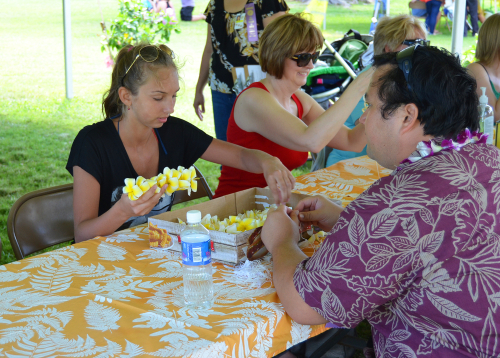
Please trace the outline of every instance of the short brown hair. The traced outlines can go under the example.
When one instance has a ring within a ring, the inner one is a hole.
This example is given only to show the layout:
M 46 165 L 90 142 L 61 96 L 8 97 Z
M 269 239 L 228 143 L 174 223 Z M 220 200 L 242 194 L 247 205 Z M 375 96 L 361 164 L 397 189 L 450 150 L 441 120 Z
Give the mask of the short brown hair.
M 300 14 L 286 14 L 279 17 L 266 26 L 259 42 L 259 62 L 263 71 L 279 79 L 283 76 L 284 66 L 286 58 L 290 58 L 294 55 L 303 52 L 310 52 L 319 50 L 323 44 L 323 37 L 318 27 L 306 19 Z
M 488 65 L 492 63 L 500 54 L 500 14 L 493 14 L 486 19 L 479 32 L 475 56 L 479 61 L 484 63 Z
M 386 44 L 391 49 L 395 49 L 401 45 L 405 39 L 411 36 L 414 37 L 416 32 L 421 32 L 425 37 L 426 32 L 421 23 L 416 17 L 404 14 L 394 17 L 384 17 L 378 22 L 374 38 L 374 55 L 378 55 L 383 54 Z

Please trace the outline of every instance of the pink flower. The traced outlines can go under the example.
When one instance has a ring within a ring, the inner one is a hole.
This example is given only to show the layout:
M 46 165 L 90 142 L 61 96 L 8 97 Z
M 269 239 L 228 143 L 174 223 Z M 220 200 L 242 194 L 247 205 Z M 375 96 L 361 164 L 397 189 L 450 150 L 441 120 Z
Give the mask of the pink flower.
M 404 160 L 399 164 L 413 163 L 423 158 L 434 155 L 443 150 L 459 150 L 466 145 L 470 143 L 486 143 L 488 135 L 477 131 L 471 133 L 467 127 L 465 130 L 457 135 L 457 141 L 453 141 L 452 139 L 444 139 L 438 144 L 434 138 L 429 141 L 418 142 L 416 150 L 411 156 Z M 398 166 L 397 171 L 401 170 L 402 166 Z
M 482 133 L 480 133 L 477 141 L 475 142 L 478 143 L 485 144 L 487 140 L 488 134 Z
M 106 68 L 110 68 L 113 67 L 114 63 L 114 61 L 109 54 L 108 56 L 107 54 L 105 62 L 106 64 Z
M 470 130 L 467 127 L 464 131 L 459 134 L 458 134 L 456 143 L 457 142 L 459 144 L 463 144 L 467 141 L 471 139 L 476 132 L 475 132 L 471 134 Z
M 460 144 L 466 143 L 464 141 L 463 143 L 457 142 L 452 141 L 454 140 L 448 139 L 450 140 L 445 139 L 441 142 L 441 146 L 444 148 L 451 148 L 457 150 L 461 149 L 460 148 Z

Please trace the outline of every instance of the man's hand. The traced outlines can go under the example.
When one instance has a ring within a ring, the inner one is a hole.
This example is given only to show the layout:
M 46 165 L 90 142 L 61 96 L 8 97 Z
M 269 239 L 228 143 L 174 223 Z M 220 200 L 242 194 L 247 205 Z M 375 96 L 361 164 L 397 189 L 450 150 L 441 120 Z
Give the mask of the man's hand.
M 301 222 L 307 222 L 319 227 L 324 231 L 327 232 L 331 230 L 337 221 L 340 214 L 343 210 L 343 208 L 333 203 L 321 196 L 315 196 L 301 200 L 297 205 L 295 209 L 299 212 L 298 217 Z
M 278 295 L 283 306 L 292 319 L 302 324 L 319 324 L 326 323 L 326 320 L 306 303 L 304 301 L 297 291 L 294 284 L 293 278 L 297 265 L 307 257 L 297 245 L 299 239 L 298 212 L 294 210 L 287 210 L 287 206 L 281 205 L 275 210 L 269 210 L 267 218 L 261 233 L 261 237 L 266 247 L 273 257 L 273 281 Z
M 298 224 L 297 211 L 290 211 L 290 217 L 287 213 L 287 208 L 285 205 L 281 205 L 276 209 L 270 209 L 268 213 L 267 218 L 263 227 L 261 235 L 261 238 L 264 244 L 270 253 L 273 254 L 274 250 L 283 244 L 294 243 L 298 243 L 299 239 L 299 228 Z
M 294 187 L 295 183 L 295 179 L 289 170 L 282 164 L 280 160 L 274 157 L 272 157 L 262 162 L 262 172 L 267 183 L 273 194 L 276 204 L 283 204 L 287 202 L 291 195 L 291 191 Z

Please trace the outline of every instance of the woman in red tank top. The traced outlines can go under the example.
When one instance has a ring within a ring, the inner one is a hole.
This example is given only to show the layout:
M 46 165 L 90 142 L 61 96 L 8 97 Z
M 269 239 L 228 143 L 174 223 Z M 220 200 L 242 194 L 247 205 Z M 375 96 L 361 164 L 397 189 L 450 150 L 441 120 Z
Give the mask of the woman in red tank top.
M 322 47 L 323 38 L 319 29 L 299 15 L 286 14 L 276 19 L 265 28 L 260 40 L 259 59 L 261 67 L 267 74 L 266 78 L 249 86 L 236 99 L 228 124 L 227 141 L 248 148 L 261 150 L 279 159 L 290 171 L 306 163 L 308 151 L 316 153 L 327 145 L 338 149 L 361 152 L 366 144 L 364 125 L 360 124 L 351 130 L 343 124 L 367 89 L 374 70 L 364 71 L 348 88 L 335 105 L 324 111 L 318 103 L 299 89 L 306 83 L 307 77 L 318 57 L 317 50 Z M 261 174 L 255 174 L 229 167 L 223 166 L 215 196 L 218 197 L 253 187 L 266 187 L 266 178 Z

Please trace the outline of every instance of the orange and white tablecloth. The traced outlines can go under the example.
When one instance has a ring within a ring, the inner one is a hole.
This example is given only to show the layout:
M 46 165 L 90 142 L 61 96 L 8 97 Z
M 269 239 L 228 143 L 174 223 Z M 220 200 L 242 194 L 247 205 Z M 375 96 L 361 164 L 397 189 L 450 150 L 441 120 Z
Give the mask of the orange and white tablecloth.
M 105 237 L 101 237 L 12 263 L 0 267 L 0 357 L 137 357 L 146 356 L 169 357 L 271 357 L 298 343 L 326 331 L 325 325 L 311 326 L 297 324 L 285 313 L 271 281 L 271 264 L 269 256 L 262 263 L 267 279 L 260 287 L 254 282 L 238 275 L 233 265 L 214 263 L 214 282 L 215 304 L 211 310 L 203 311 L 190 310 L 183 307 L 182 271 L 180 253 L 149 249 L 148 228 L 143 225 Z M 300 192 L 334 195 L 352 196 L 361 193 L 357 189 L 376 180 L 373 167 L 366 159 L 355 158 L 353 165 L 344 163 L 299 178 Z M 303 249 L 308 254 L 312 254 L 314 248 Z M 345 185 L 352 185 L 352 190 L 344 190 Z M 356 175 L 362 179 L 353 184 Z
M 321 195 L 331 199 L 340 201 L 344 207 L 355 199 L 373 183 L 377 180 L 388 175 L 393 171 L 380 166 L 377 162 L 367 156 L 363 156 L 339 162 L 329 167 L 301 176 L 297 178 L 294 192 L 310 195 Z

